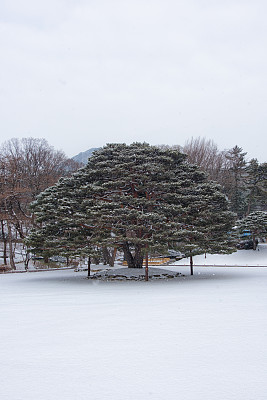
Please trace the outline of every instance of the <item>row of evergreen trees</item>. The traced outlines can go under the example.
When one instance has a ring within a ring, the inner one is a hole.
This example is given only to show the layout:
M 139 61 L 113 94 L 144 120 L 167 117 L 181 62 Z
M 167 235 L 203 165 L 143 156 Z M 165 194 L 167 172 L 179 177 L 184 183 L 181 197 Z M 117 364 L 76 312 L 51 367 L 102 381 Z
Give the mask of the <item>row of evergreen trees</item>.
M 240 147 L 236 145 L 232 149 L 220 151 L 217 146 L 213 141 L 202 138 L 196 138 L 189 141 L 181 148 L 188 156 L 189 161 L 198 165 L 203 170 L 208 173 L 210 179 L 219 183 L 222 187 L 224 192 L 230 201 L 230 208 L 237 214 L 239 218 L 243 218 L 254 211 L 267 211 L 267 162 L 261 163 L 255 158 L 248 160 L 246 152 Z

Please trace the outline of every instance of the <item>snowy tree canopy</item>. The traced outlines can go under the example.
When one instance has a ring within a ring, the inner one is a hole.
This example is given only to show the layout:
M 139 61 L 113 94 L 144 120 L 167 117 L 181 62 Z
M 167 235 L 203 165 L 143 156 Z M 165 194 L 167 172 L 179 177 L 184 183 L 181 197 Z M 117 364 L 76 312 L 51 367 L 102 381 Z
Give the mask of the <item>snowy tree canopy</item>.
M 261 207 L 261 210 L 267 209 L 267 163 L 260 164 L 257 159 L 251 159 L 249 164 L 246 168 L 246 183 L 248 194 L 248 199 L 247 203 L 248 203 L 247 213 L 249 214 L 251 211 L 255 211 L 255 208 Z
M 43 225 L 40 230 L 32 233 L 28 241 L 35 249 L 42 248 L 57 252 L 61 249 L 77 249 L 81 252 L 85 245 L 88 252 L 100 247 L 113 247 L 123 250 L 129 267 L 142 267 L 143 259 L 146 252 L 153 254 L 161 254 L 171 248 L 177 249 L 181 248 L 198 255 L 208 250 L 214 252 L 233 251 L 228 242 L 228 233 L 233 225 L 234 215 L 228 211 L 228 202 L 217 184 L 207 181 L 206 175 L 195 166 L 188 163 L 185 155 L 176 150 L 162 149 L 143 143 L 134 143 L 130 145 L 122 144 L 110 144 L 96 152 L 89 160 L 87 165 L 66 179 L 62 179 L 54 186 L 40 194 L 32 206 L 37 219 Z
M 237 226 L 239 230 L 241 233 L 246 230 L 250 232 L 252 237 L 254 251 L 256 248 L 256 238 L 262 235 L 267 233 L 267 212 L 261 211 L 257 211 L 250 213 L 248 216 L 237 222 Z

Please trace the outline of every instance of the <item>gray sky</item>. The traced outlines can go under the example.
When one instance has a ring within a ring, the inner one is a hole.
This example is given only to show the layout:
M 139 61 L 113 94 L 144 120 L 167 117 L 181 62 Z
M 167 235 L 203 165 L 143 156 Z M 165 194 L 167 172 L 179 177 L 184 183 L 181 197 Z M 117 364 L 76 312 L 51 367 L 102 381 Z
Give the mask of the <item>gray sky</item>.
M 261 162 L 266 161 L 267 132 L 267 26 L 266 22 L 267 0 L 108 0 L 0 0 L 0 41 L 1 45 L 0 104 L 1 143 L 13 137 L 44 137 L 57 149 L 63 149 L 67 155 L 72 156 L 91 147 L 101 146 L 108 142 L 123 142 L 144 141 L 154 144 L 183 144 L 188 139 L 199 136 L 214 140 L 221 150 L 238 145 L 248 152 L 248 156 L 258 158 Z

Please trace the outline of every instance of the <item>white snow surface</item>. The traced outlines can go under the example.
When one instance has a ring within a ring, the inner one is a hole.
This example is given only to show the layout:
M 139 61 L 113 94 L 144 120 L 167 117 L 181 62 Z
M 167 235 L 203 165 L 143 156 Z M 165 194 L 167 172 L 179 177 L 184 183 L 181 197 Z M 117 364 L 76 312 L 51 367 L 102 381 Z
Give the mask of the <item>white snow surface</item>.
M 267 266 L 267 243 L 260 243 L 256 251 L 250 250 L 239 250 L 234 253 L 230 254 L 207 254 L 205 259 L 205 255 L 201 255 L 193 257 L 194 264 L 199 265 L 209 265 L 246 266 Z M 180 265 L 187 264 L 189 265 L 189 259 L 184 258 L 175 263 Z
M 1 375 L 0 400 L 101 400 L 164 400 L 265 400 L 267 391 L 266 371 L 267 367 L 266 341 L 267 337 L 266 309 L 267 301 L 267 268 L 253 267 L 195 267 L 195 276 L 189 276 L 189 267 L 178 266 L 163 267 L 185 275 L 174 279 L 142 281 L 99 281 L 86 279 L 86 272 L 75 272 L 71 270 L 33 272 L 0 275 L 0 306 L 1 312 L 0 353 Z M 262 253 L 267 255 L 267 247 L 262 245 L 259 252 L 248 251 L 239 253 L 240 264 L 236 255 L 227 256 L 227 265 L 234 264 L 242 265 L 242 253 L 253 259 L 253 264 L 257 265 Z M 207 256 L 213 261 L 219 256 Z

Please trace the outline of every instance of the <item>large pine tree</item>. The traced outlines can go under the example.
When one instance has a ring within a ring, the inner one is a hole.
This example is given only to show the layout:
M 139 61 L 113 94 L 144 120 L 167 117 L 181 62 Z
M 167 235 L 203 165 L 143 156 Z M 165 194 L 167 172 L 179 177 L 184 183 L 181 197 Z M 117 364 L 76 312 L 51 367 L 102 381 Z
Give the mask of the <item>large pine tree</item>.
M 36 251 L 40 248 L 50 248 L 55 253 L 63 247 L 70 249 L 81 248 L 86 242 L 86 248 L 113 247 L 122 250 L 129 267 L 142 268 L 144 256 L 148 251 L 151 255 L 165 252 L 170 248 L 187 248 L 196 255 L 211 250 L 219 252 L 233 250 L 227 241 L 229 232 L 233 224 L 233 214 L 228 211 L 228 203 L 219 186 L 207 180 L 206 175 L 195 166 L 188 163 L 185 155 L 175 150 L 163 149 L 146 144 L 134 143 L 129 146 L 125 144 L 110 144 L 96 152 L 89 160 L 87 165 L 67 179 L 61 179 L 58 184 L 39 195 L 33 206 L 38 221 L 43 224 L 43 228 L 30 236 L 29 241 Z

